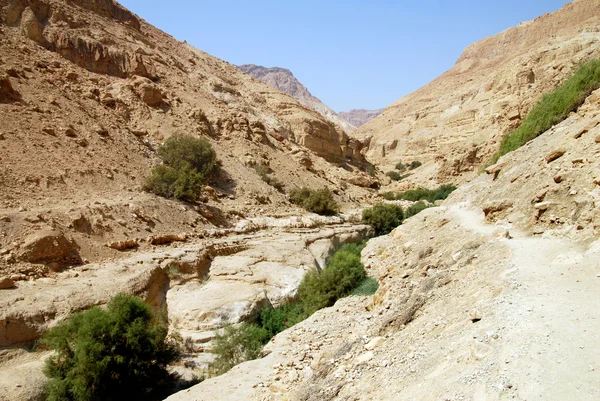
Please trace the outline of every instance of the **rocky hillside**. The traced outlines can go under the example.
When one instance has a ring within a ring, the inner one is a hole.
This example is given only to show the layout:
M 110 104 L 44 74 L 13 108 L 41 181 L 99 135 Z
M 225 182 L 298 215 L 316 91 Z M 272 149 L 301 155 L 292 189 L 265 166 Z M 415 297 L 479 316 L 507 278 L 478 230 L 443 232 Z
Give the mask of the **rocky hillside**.
M 0 110 L 3 120 L 0 130 L 0 180 L 3 190 L 0 194 L 0 247 L 3 251 L 0 269 L 14 271 L 26 237 L 43 229 L 59 230 L 76 242 L 84 259 L 92 260 L 119 253 L 105 249 L 104 243 L 127 240 L 174 231 L 186 231 L 235 224 L 237 220 L 259 213 L 284 214 L 293 209 L 284 195 L 262 181 L 252 166 L 259 164 L 269 165 L 275 178 L 284 183 L 285 190 L 302 185 L 331 187 L 348 206 L 368 192 L 345 182 L 367 183 L 371 179 L 357 169 L 362 163 L 361 145 L 315 111 L 264 84 L 252 79 L 231 65 L 180 42 L 144 22 L 135 15 L 112 1 L 25 1 L 1 0 L 0 5 Z M 151 167 L 158 162 L 154 149 L 175 132 L 205 137 L 213 144 L 222 166 L 220 173 L 205 192 L 205 204 L 197 210 L 142 193 L 141 186 Z
M 279 335 L 266 348 L 264 358 L 239 365 L 223 376 L 214 378 L 170 397 L 170 401 L 201 400 L 505 400 L 597 400 L 600 396 L 597 372 L 600 359 L 600 340 L 594 328 L 600 317 L 600 272 L 597 262 L 600 249 L 600 217 L 597 203 L 600 198 L 600 182 L 598 178 L 600 142 L 600 89 L 592 94 L 578 112 L 523 147 L 503 157 L 484 174 L 459 188 L 442 206 L 429 209 L 409 219 L 389 235 L 371 239 L 362 254 L 363 262 L 381 286 L 373 297 L 348 297 Z
M 320 100 L 311 94 L 306 87 L 299 82 L 290 70 L 284 68 L 276 67 L 269 68 L 252 64 L 247 64 L 238 66 L 241 70 L 255 78 L 280 91 L 289 95 L 304 105 L 315 110 L 347 132 L 353 131 L 358 127 L 350 123 L 344 118 L 328 107 Z
M 383 109 L 376 110 L 355 109 L 343 112 L 337 114 L 354 126 L 358 128 L 362 126 L 382 113 Z
M 600 3 L 594 0 L 580 0 L 567 4 L 557 12 L 544 15 L 469 46 L 451 69 L 427 85 L 387 107 L 382 114 L 359 129 L 354 135 L 370 142 L 366 154 L 369 160 L 390 170 L 399 160 L 405 163 L 418 160 L 426 165 L 415 172 L 402 183 L 409 186 L 415 182 L 431 186 L 436 182 L 464 182 L 476 176 L 478 168 L 495 151 L 502 136 L 519 125 L 520 121 L 537 101 L 572 74 L 577 65 L 586 60 L 600 55 Z

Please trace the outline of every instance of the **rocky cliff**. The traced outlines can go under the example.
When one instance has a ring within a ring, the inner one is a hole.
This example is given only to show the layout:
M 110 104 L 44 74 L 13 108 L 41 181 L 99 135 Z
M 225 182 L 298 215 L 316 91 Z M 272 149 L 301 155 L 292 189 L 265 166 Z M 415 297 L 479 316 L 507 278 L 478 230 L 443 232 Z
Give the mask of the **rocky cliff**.
M 320 100 L 311 94 L 305 86 L 297 80 L 291 71 L 285 68 L 275 67 L 269 68 L 252 64 L 247 64 L 238 66 L 241 70 L 257 79 L 278 90 L 289 95 L 304 105 L 315 110 L 347 132 L 354 131 L 357 127 L 328 107 Z
M 600 3 L 592 0 L 580 0 L 567 4 L 555 13 L 544 15 L 469 46 L 450 70 L 417 91 L 404 97 L 385 109 L 382 114 L 359 129 L 354 135 L 370 142 L 366 154 L 371 161 L 391 170 L 397 161 L 408 162 L 417 160 L 426 165 L 402 182 L 408 185 L 418 183 L 431 186 L 438 182 L 464 182 L 476 176 L 478 168 L 495 151 L 502 136 L 518 126 L 521 120 L 538 100 L 570 76 L 579 63 L 600 55 Z
M 600 251 L 600 217 L 597 203 L 600 198 L 600 182 L 598 178 L 600 141 L 600 89 L 592 94 L 578 112 L 523 147 L 507 155 L 478 178 L 462 186 L 440 207 L 431 208 L 409 219 L 389 235 L 371 239 L 362 254 L 364 264 L 381 285 L 373 297 L 347 297 L 275 337 L 266 348 L 264 358 L 239 365 L 223 376 L 212 378 L 184 392 L 173 395 L 169 401 L 202 400 L 507 400 L 596 400 L 600 395 L 596 371 L 600 356 L 599 339 L 593 327 L 600 317 L 600 275 L 596 260 Z

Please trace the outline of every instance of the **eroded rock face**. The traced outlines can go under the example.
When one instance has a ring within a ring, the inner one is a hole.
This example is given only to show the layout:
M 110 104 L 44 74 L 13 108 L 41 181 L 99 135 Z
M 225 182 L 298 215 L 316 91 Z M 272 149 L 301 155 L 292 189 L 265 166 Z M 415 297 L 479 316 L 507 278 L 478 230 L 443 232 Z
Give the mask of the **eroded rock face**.
M 5 103 L 12 102 L 19 99 L 19 93 L 14 89 L 8 76 L 0 73 L 0 102 Z
M 519 125 L 521 120 L 539 99 L 567 79 L 582 62 L 600 56 L 600 38 L 597 32 L 600 18 L 600 6 L 596 0 L 582 0 L 569 3 L 557 12 L 545 15 L 468 46 L 452 68 L 430 83 L 387 107 L 382 114 L 356 131 L 355 135 L 366 141 L 370 139 L 366 155 L 371 162 L 391 170 L 397 161 L 408 162 L 415 160 L 424 162 L 425 166 L 412 172 L 404 182 L 432 186 L 430 179 L 439 182 L 463 182 L 476 176 L 480 165 L 487 162 L 504 135 Z

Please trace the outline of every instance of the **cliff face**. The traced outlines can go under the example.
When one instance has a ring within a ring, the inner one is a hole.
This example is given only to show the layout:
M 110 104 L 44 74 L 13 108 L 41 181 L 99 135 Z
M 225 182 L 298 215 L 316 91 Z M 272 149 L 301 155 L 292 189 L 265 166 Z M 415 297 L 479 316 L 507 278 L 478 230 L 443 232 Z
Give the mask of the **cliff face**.
M 426 164 L 403 182 L 433 185 L 430 180 L 441 182 L 463 182 L 475 176 L 478 166 L 486 161 L 496 149 L 502 136 L 516 127 L 531 108 L 544 94 L 550 92 L 572 74 L 578 64 L 600 55 L 600 3 L 590 0 L 580 0 L 568 4 L 555 13 L 544 15 L 469 46 L 451 69 L 427 85 L 399 100 L 384 110 L 382 114 L 359 129 L 353 135 L 370 142 L 366 155 L 371 161 L 391 169 L 397 161 L 409 162 L 418 159 Z
M 327 106 L 309 92 L 307 88 L 298 81 L 290 70 L 278 67 L 269 68 L 251 64 L 238 66 L 241 70 L 257 79 L 278 90 L 289 95 L 304 105 L 318 112 L 326 118 L 340 127 L 347 132 L 355 131 L 356 127 Z

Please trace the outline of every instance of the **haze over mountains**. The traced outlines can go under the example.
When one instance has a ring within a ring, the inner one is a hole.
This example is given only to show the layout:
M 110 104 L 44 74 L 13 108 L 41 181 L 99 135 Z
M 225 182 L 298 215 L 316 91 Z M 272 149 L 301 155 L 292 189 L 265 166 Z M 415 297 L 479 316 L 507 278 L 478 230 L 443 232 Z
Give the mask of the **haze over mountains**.
M 303 104 L 314 109 L 331 121 L 337 124 L 347 132 L 353 131 L 371 119 L 379 115 L 382 110 L 366 111 L 368 110 L 352 110 L 345 112 L 337 113 L 328 107 L 320 100 L 311 94 L 305 86 L 297 80 L 291 71 L 287 69 L 278 67 L 271 67 L 269 68 L 252 64 L 247 64 L 238 66 L 242 71 L 291 96 Z

